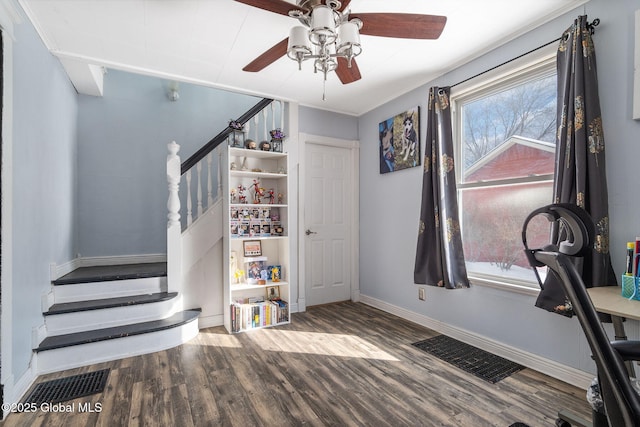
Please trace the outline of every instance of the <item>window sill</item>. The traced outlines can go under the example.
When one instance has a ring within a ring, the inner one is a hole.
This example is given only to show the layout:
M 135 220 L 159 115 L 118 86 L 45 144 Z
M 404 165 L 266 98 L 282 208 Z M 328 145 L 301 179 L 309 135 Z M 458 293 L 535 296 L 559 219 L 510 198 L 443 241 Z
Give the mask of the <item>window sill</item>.
M 532 287 L 510 283 L 505 281 L 501 281 L 489 279 L 483 277 L 479 277 L 470 275 L 469 279 L 472 285 L 477 285 L 516 293 L 526 295 L 533 296 L 537 296 L 541 290 L 537 287 Z

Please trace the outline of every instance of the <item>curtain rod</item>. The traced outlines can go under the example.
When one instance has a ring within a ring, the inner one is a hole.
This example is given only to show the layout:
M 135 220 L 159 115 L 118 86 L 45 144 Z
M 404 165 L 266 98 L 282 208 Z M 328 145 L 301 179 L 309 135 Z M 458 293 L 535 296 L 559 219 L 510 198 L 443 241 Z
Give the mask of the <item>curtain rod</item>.
M 545 47 L 553 43 L 560 41 L 562 37 L 557 38 L 517 56 L 506 61 L 502 63 L 490 68 L 470 77 L 456 83 L 449 87 L 452 88 L 482 75 L 514 61 L 525 56 Z M 590 34 L 594 34 L 594 28 L 599 25 L 600 21 L 597 17 L 590 23 L 587 22 L 587 29 L 589 30 Z

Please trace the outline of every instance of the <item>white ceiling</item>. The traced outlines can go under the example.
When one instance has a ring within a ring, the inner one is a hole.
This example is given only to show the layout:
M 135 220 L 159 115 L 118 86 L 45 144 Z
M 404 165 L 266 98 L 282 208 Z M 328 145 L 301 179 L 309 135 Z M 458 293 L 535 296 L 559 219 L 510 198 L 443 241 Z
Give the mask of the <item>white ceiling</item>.
M 285 56 L 258 73 L 243 72 L 242 68 L 256 57 L 287 36 L 290 28 L 299 22 L 295 19 L 256 8 L 231 0 L 18 0 L 51 52 L 62 59 L 72 59 L 88 64 L 152 75 L 173 80 L 191 82 L 261 96 L 294 101 L 307 106 L 358 116 L 402 94 L 411 90 L 499 45 L 582 4 L 585 0 L 404 0 L 351 0 L 350 9 L 354 12 L 396 12 L 445 15 L 448 19 L 441 37 L 436 40 L 411 40 L 361 36 L 363 52 L 357 59 L 362 79 L 347 85 L 342 85 L 333 72 L 326 81 L 326 100 L 322 101 L 323 83 L 321 74 L 313 74 L 312 63 L 304 63 L 300 72 L 296 64 Z

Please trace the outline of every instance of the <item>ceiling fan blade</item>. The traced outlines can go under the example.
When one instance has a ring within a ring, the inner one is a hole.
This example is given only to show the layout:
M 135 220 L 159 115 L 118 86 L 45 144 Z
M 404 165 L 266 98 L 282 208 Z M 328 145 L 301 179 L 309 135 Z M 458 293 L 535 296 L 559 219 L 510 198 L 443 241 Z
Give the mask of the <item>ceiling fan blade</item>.
M 341 12 L 346 10 L 348 7 L 351 1 L 352 0 L 342 0 L 341 2 L 341 6 L 339 10 L 341 11 Z
M 266 51 L 255 59 L 250 63 L 243 68 L 243 71 L 252 72 L 256 72 L 260 71 L 277 60 L 282 56 L 286 55 L 288 44 L 288 37 L 287 37 Z
M 236 0 L 236 1 L 255 7 L 272 12 L 288 16 L 289 11 L 294 10 L 299 10 L 305 13 L 307 10 L 296 5 L 282 0 Z
M 335 71 L 340 80 L 344 84 L 348 84 L 356 81 L 361 79 L 361 75 L 357 64 L 354 58 L 351 62 L 351 68 L 348 67 L 348 60 L 342 57 L 337 57 L 337 61 L 338 65 Z
M 437 39 L 442 32 L 447 19 L 446 16 L 402 13 L 353 13 L 349 15 L 350 19 L 359 18 L 363 23 L 360 34 L 366 35 L 413 39 Z

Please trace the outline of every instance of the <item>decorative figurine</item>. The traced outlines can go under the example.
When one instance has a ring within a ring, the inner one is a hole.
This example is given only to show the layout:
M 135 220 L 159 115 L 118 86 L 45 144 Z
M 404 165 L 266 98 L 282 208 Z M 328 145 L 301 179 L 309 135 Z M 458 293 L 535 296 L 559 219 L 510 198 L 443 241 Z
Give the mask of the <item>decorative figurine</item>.
M 245 187 L 241 184 L 237 186 L 238 190 L 238 199 L 239 203 L 243 204 L 247 203 L 246 200 L 246 196 L 244 195 L 244 191 L 246 191 L 246 187 Z
M 284 199 L 284 195 L 282 193 L 278 193 L 277 198 L 278 204 L 283 204 Z
M 243 171 L 246 171 L 248 168 L 247 161 L 247 157 L 244 157 L 241 167 L 242 172 Z
M 267 197 L 269 200 L 269 204 L 274 204 L 275 197 L 274 190 L 269 188 Z
M 245 147 L 246 149 L 255 150 L 257 149 L 257 145 L 255 141 L 251 139 L 247 139 L 245 143 Z
M 234 188 L 233 187 L 230 191 L 230 202 L 232 203 L 236 203 L 236 189 Z
M 267 141 L 262 141 L 259 146 L 260 150 L 265 151 L 271 151 L 271 144 Z
M 230 165 L 230 170 L 236 170 L 237 168 L 237 166 L 235 162 L 231 162 Z
M 253 203 L 256 204 L 260 204 L 261 202 L 261 198 L 265 195 L 264 193 L 265 189 L 260 187 L 260 183 L 259 181 L 254 179 L 253 182 L 254 194 L 254 198 Z
M 241 280 L 244 275 L 244 271 L 239 269 L 236 269 L 234 273 L 234 276 L 236 284 L 239 284 Z

